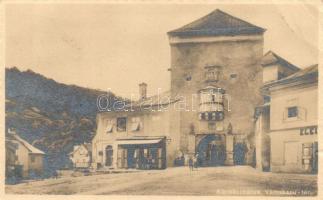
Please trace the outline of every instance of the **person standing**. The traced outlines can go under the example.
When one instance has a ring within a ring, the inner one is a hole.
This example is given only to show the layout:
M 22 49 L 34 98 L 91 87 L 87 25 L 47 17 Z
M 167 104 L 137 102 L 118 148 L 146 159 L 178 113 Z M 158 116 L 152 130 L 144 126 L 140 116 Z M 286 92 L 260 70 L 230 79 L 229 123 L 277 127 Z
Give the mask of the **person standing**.
M 196 154 L 193 159 L 193 163 L 195 168 L 197 169 L 198 167 L 198 154 Z
M 190 157 L 189 160 L 189 165 L 190 171 L 193 171 L 193 169 L 194 165 L 193 167 L 194 162 L 192 157 Z
M 53 178 L 56 179 L 58 179 L 58 174 L 57 170 L 54 170 L 53 174 Z
M 152 156 L 150 155 L 148 156 L 147 165 L 147 169 L 152 169 Z

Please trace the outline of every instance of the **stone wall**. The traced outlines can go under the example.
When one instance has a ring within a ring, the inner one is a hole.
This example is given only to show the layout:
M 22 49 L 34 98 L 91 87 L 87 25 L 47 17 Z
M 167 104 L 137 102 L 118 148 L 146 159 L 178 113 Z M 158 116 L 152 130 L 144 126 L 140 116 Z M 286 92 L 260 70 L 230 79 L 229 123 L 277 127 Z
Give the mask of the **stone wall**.
M 231 111 L 225 113 L 224 127 L 226 128 L 230 122 L 233 127 L 233 134 L 248 134 L 253 132 L 254 124 L 253 120 L 255 107 L 262 104 L 262 98 L 259 90 L 262 84 L 262 69 L 260 62 L 263 55 L 263 38 L 258 35 L 254 39 L 251 35 L 248 40 L 238 41 L 234 40 L 230 41 L 225 41 L 194 43 L 185 43 L 171 44 L 171 91 L 173 96 L 183 96 L 187 103 L 186 109 L 191 111 L 181 111 L 180 128 L 181 135 L 180 144 L 180 148 L 185 152 L 194 151 L 189 143 L 190 127 L 195 126 L 196 134 L 200 134 L 199 129 L 201 123 L 198 118 L 198 106 L 199 100 L 198 96 L 198 91 L 208 85 L 205 81 L 205 66 L 210 65 L 216 65 L 222 68 L 219 81 L 216 85 L 226 90 L 226 94 L 230 96 L 230 100 L 229 104 Z M 231 78 L 231 74 L 236 74 L 236 78 Z M 195 95 L 195 100 L 192 101 L 192 95 Z M 194 107 L 195 111 L 190 110 Z M 186 79 L 189 75 L 190 79 Z

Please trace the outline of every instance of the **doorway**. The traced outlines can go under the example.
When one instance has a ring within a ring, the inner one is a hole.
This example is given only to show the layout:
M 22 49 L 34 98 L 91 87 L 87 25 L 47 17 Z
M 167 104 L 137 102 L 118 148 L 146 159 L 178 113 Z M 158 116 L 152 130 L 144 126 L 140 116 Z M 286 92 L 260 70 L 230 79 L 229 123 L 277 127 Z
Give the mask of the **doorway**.
M 234 152 L 233 157 L 235 166 L 236 165 L 244 165 L 245 163 L 246 146 L 244 143 L 238 143 L 234 145 Z
M 219 166 L 224 165 L 225 160 L 226 156 L 225 151 L 225 147 L 223 144 L 222 136 L 220 135 L 206 135 L 199 143 L 197 149 L 197 155 L 198 153 L 197 161 L 198 166 L 205 166 L 203 167 L 212 166 Z
M 106 160 L 105 165 L 108 166 L 112 166 L 113 160 L 113 149 L 111 145 L 108 145 L 105 150 L 106 156 Z
M 318 172 L 318 142 L 314 142 L 313 145 L 313 149 L 312 156 L 313 154 L 312 158 L 313 156 L 312 161 L 312 172 L 313 174 L 317 174 Z

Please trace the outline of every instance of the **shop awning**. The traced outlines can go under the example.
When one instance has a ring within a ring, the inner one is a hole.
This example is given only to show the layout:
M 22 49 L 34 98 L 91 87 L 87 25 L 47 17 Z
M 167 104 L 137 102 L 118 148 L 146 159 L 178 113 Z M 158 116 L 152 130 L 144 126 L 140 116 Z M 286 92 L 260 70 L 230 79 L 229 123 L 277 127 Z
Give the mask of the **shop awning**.
M 119 145 L 129 145 L 134 144 L 132 145 L 139 144 L 156 144 L 160 142 L 161 142 L 162 139 L 131 139 L 127 140 L 118 140 L 115 142 Z

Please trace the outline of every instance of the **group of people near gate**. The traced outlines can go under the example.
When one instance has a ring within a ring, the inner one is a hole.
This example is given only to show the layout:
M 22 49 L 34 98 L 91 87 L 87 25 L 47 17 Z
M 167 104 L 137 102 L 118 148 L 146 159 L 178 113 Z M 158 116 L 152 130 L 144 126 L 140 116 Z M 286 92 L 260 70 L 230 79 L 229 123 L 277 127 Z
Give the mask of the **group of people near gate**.
M 158 168 L 158 164 L 157 159 L 150 155 L 146 157 L 144 156 L 142 156 L 134 157 L 132 162 L 131 165 L 127 166 L 130 168 L 145 169 L 156 169 Z
M 192 172 L 193 171 L 195 167 L 196 170 L 198 167 L 198 161 L 199 157 L 198 156 L 200 155 L 196 154 L 194 156 L 190 156 L 189 160 L 188 161 L 189 168 Z
M 138 168 L 143 169 L 154 169 L 158 168 L 158 166 L 156 160 L 157 159 L 154 159 L 151 155 L 147 157 L 141 157 L 136 159 L 136 165 L 138 165 L 137 169 Z
M 174 166 L 183 166 L 188 165 L 190 170 L 193 171 L 193 170 L 199 168 L 197 167 L 201 165 L 201 159 L 198 153 L 196 154 L 191 156 L 187 156 L 187 157 L 182 154 L 175 159 L 174 162 Z

